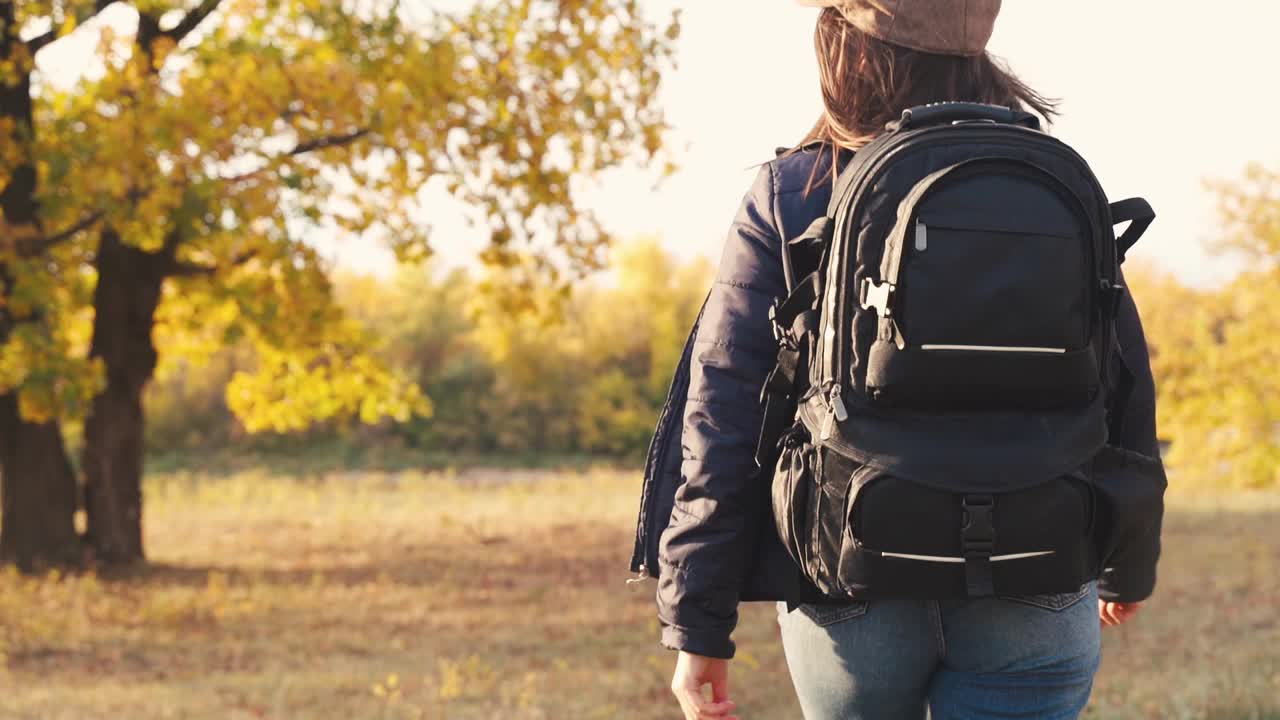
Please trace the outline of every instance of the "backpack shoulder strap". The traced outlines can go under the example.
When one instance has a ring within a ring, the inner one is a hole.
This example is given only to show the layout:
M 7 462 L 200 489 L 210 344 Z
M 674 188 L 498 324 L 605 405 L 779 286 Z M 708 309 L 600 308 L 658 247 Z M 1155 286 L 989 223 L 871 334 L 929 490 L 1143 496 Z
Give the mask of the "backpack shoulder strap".
M 800 282 L 819 269 L 823 254 L 830 243 L 835 221 L 829 216 L 823 215 L 814 220 L 800 237 L 782 242 L 782 261 L 786 286 L 788 293 L 794 292 Z
M 1127 253 L 1145 233 L 1157 216 L 1148 201 L 1142 198 L 1131 198 L 1110 204 L 1110 209 L 1113 225 L 1125 222 L 1131 223 L 1116 241 L 1118 259 L 1122 264 Z
M 762 467 L 768 466 L 776 454 L 778 443 L 787 427 L 793 424 L 802 376 L 807 370 L 808 358 L 818 326 L 819 316 L 817 309 L 821 282 L 817 272 L 810 272 L 791 292 L 786 300 L 776 300 L 768 315 L 779 347 L 776 366 L 768 375 L 761 389 L 760 402 L 765 408 L 756 450 L 756 463 Z

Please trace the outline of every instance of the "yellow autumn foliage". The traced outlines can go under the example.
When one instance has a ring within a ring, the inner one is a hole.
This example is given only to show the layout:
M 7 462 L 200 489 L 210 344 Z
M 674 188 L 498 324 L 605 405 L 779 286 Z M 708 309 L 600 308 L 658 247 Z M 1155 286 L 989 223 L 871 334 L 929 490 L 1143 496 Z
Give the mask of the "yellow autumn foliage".
M 1254 165 L 1240 183 L 1216 183 L 1212 186 L 1220 201 L 1224 232 L 1214 248 L 1246 258 L 1247 269 L 1222 288 L 1195 289 L 1149 267 L 1128 267 L 1125 274 L 1138 302 L 1152 352 L 1152 365 L 1157 385 L 1159 434 L 1168 444 L 1167 460 L 1179 481 L 1209 487 L 1280 487 L 1280 174 Z

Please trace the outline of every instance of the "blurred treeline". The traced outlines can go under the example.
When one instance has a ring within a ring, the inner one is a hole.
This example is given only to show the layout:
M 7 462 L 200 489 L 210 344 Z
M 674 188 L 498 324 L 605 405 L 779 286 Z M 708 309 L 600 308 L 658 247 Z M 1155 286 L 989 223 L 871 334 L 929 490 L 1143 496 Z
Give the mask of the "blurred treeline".
M 1254 165 L 1240 182 L 1210 184 L 1218 199 L 1223 232 L 1210 249 L 1241 259 L 1242 272 L 1225 285 L 1214 288 L 1194 288 L 1150 266 L 1127 264 L 1126 277 L 1143 317 L 1157 386 L 1159 435 L 1170 445 L 1165 459 L 1181 483 L 1206 487 L 1280 487 L 1280 173 Z M 1155 244 L 1167 229 L 1160 229 L 1150 240 Z M 1158 258 L 1158 244 L 1148 252 Z
M 377 338 L 379 359 L 417 382 L 431 402 L 431 414 L 370 425 L 329 422 L 295 434 L 247 434 L 227 408 L 226 395 L 236 373 L 251 370 L 253 354 L 234 347 L 215 351 L 204 364 L 179 355 L 147 393 L 149 448 L 159 453 L 223 447 L 302 450 L 346 441 L 353 447 L 406 449 L 440 453 L 477 452 L 524 456 L 572 453 L 634 458 L 642 453 L 664 398 L 665 388 L 709 282 L 710 270 L 705 261 L 683 266 L 651 239 L 616 248 L 611 275 L 563 294 L 555 290 L 534 296 L 523 313 L 501 305 L 501 275 L 478 276 L 428 265 L 406 266 L 392 280 L 340 276 L 335 285 L 343 307 Z M 1159 432 L 1178 482 L 1207 487 L 1280 487 L 1280 173 L 1255 166 L 1236 182 L 1214 184 L 1224 232 L 1210 249 L 1242 259 L 1242 272 L 1221 287 L 1195 287 L 1159 270 L 1154 262 L 1130 261 L 1125 276 L 1143 315 L 1157 385 Z M 1159 258 L 1159 247 L 1142 248 L 1146 258 Z M 1172 230 L 1158 227 L 1150 243 Z
M 526 300 L 519 312 L 501 304 L 501 272 L 448 269 L 435 262 L 403 265 L 389 278 L 338 274 L 334 293 L 348 315 L 361 323 L 374 340 L 374 355 L 396 373 L 416 382 L 429 400 L 430 411 L 404 420 L 386 419 L 367 425 L 356 418 L 326 422 L 299 433 L 248 432 L 228 407 L 227 395 L 237 373 L 253 373 L 255 356 L 248 347 L 232 345 L 205 352 L 170 352 L 146 394 L 147 445 L 153 456 L 225 451 L 329 453 L 337 444 L 365 456 L 381 451 L 518 456 L 591 455 L 633 460 L 643 454 L 688 332 L 709 286 L 711 269 L 706 260 L 680 264 L 654 240 L 636 240 L 614 249 L 609 273 L 565 291 L 549 289 Z M 158 328 L 161 347 L 191 348 L 182 332 L 162 325 Z
M 705 260 L 682 264 L 652 239 L 625 243 L 613 252 L 613 272 L 563 295 L 548 291 L 522 313 L 497 307 L 491 287 L 502 276 L 444 269 L 431 263 L 401 267 L 392 278 L 339 275 L 335 289 L 342 306 L 377 339 L 375 353 L 382 362 L 419 384 L 430 402 L 430 413 L 402 420 L 326 422 L 299 433 L 248 432 L 228 408 L 226 396 L 236 372 L 253 372 L 253 352 L 232 345 L 203 356 L 176 352 L 147 392 L 148 445 L 152 453 L 169 456 L 224 451 L 326 454 L 338 446 L 363 456 L 380 451 L 451 457 L 471 452 L 491 460 L 579 454 L 636 461 L 645 449 L 686 336 L 709 285 L 711 268 Z M 1150 263 L 1130 262 L 1125 275 L 1141 309 L 1157 382 L 1159 431 L 1179 483 L 1207 487 L 1275 487 L 1280 485 L 1280 279 L 1274 262 L 1258 255 L 1249 269 L 1221 288 L 1194 288 Z

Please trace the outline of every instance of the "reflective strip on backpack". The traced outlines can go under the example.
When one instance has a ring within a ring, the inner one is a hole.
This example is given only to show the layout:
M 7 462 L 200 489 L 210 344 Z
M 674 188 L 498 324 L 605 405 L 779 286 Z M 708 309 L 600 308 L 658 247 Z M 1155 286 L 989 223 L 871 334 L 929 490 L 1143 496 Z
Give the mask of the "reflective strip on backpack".
M 930 562 L 949 563 L 963 563 L 967 560 L 962 557 L 922 555 L 911 554 L 882 551 L 880 554 L 884 557 L 889 557 Z M 1033 558 L 1054 554 L 1056 552 L 1051 550 L 991 556 L 990 560 L 994 562 Z
M 1019 352 L 1053 354 L 1066 354 L 1067 348 L 1026 347 L 1008 346 L 962 345 L 938 344 L 922 344 L 921 349 L 927 351 L 966 351 L 989 352 Z

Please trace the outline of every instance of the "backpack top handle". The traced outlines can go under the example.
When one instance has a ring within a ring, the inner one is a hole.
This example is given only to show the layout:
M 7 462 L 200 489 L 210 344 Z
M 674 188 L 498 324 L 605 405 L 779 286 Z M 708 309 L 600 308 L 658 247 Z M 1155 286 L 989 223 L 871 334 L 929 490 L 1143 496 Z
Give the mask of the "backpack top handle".
M 1002 106 L 962 102 L 940 102 L 911 108 L 903 111 L 900 119 L 887 125 L 888 131 L 895 132 L 938 124 L 968 122 L 984 122 L 1017 125 L 1036 130 L 1041 128 L 1039 118 L 1033 114 Z

